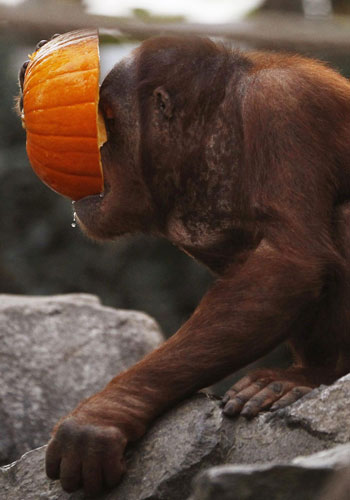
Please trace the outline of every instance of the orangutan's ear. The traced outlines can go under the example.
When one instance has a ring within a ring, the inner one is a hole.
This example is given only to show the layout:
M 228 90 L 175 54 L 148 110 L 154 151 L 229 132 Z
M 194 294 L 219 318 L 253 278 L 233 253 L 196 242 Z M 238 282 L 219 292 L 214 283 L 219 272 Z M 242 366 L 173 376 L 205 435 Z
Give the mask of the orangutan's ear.
M 154 91 L 153 93 L 155 106 L 157 110 L 161 112 L 167 119 L 170 119 L 173 115 L 173 106 L 169 95 L 167 91 L 162 87 L 157 87 Z

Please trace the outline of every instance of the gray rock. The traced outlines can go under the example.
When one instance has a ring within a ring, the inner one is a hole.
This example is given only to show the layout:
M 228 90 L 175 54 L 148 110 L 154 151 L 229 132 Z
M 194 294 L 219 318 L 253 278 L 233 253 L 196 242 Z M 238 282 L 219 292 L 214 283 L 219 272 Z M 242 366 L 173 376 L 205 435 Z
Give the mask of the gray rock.
M 128 471 L 119 487 L 102 498 L 110 500 L 184 500 L 190 492 L 191 480 L 198 471 L 213 464 L 221 463 L 227 450 L 226 435 L 222 432 L 224 417 L 215 400 L 202 393 L 179 405 L 167 414 L 160 417 L 152 428 L 141 441 L 127 452 Z M 62 491 L 57 482 L 48 481 L 44 473 L 44 460 L 45 446 L 24 455 L 20 460 L 0 469 L 0 491 L 4 492 L 5 500 L 35 500 L 39 499 L 55 500 L 72 499 L 77 500 L 83 498 L 82 492 L 68 495 Z
M 117 310 L 102 306 L 97 298 L 91 295 L 77 294 L 49 297 L 31 297 L 0 295 L 0 336 L 1 352 L 0 375 L 0 464 L 8 463 L 27 451 L 47 443 L 53 425 L 82 399 L 102 388 L 111 378 L 137 361 L 162 342 L 162 336 L 154 320 L 142 313 L 130 311 Z
M 192 478 L 198 474 L 191 500 L 266 500 L 316 500 L 324 485 L 335 471 L 344 471 L 350 464 L 350 444 L 338 445 L 348 441 L 350 376 L 346 376 L 331 386 L 317 389 L 289 408 L 275 413 L 266 413 L 251 421 L 224 418 L 216 398 L 201 393 L 183 402 L 157 420 L 147 434 L 127 451 L 128 471 L 119 487 L 101 497 L 106 500 L 183 500 L 190 494 Z M 8 436 L 1 436 L 0 441 L 4 449 L 24 437 L 25 447 L 33 446 L 46 440 L 46 434 L 40 432 L 51 416 L 54 422 L 86 395 L 97 390 L 119 370 L 134 362 L 161 340 L 155 324 L 147 316 L 102 307 L 95 299 L 79 295 L 43 299 L 6 297 L 0 308 L 0 322 L 5 363 L 2 367 L 8 404 L 0 412 L 2 429 L 8 429 Z M 44 446 L 26 454 L 20 460 L 0 469 L 0 491 L 5 500 L 64 499 L 78 500 L 84 498 L 81 492 L 70 495 L 62 491 L 58 483 L 50 481 L 44 475 Z M 335 500 L 328 493 L 321 500 Z M 80 393 L 75 392 L 78 379 Z M 42 411 L 46 421 L 41 420 Z
M 330 450 L 314 454 L 307 457 L 299 457 L 293 460 L 288 464 L 226 465 L 211 468 L 197 476 L 194 482 L 194 491 L 189 500 L 300 500 L 317 500 L 335 471 L 340 470 L 347 470 L 350 465 L 350 444 L 336 446 Z M 329 500 L 335 500 L 335 496 L 329 496 Z
M 348 472 L 350 464 L 350 444 L 334 446 L 338 443 L 347 443 L 350 439 L 349 425 L 350 409 L 348 404 L 350 393 L 350 375 L 346 375 L 328 387 L 323 386 L 313 391 L 290 407 L 272 414 L 266 413 L 250 422 L 245 422 L 241 419 L 237 419 L 234 431 L 235 436 L 226 461 L 237 464 L 214 467 L 200 474 L 195 481 L 194 490 L 191 500 L 295 500 L 317 500 L 325 485 L 327 490 L 323 495 L 322 499 L 335 500 L 334 492 L 339 483 L 337 479 L 327 485 L 336 471 L 341 470 L 338 474 L 344 484 L 343 488 L 349 488 L 349 481 L 343 480 L 344 470 Z M 299 454 L 308 455 L 298 458 Z M 317 453 L 312 453 L 319 450 L 324 450 Z
M 316 495 L 322 488 L 327 478 L 324 471 L 305 469 L 301 467 L 294 467 L 290 465 L 267 465 L 250 466 L 246 465 L 237 466 L 229 465 L 212 468 L 200 475 L 197 479 L 194 488 L 194 492 L 190 500 L 295 500 L 307 500 L 316 499 Z
M 239 418 L 234 421 L 234 428 L 232 436 L 232 445 L 229 451 L 226 462 L 238 464 L 257 464 L 269 462 L 275 463 L 282 462 L 287 462 L 301 454 L 311 454 L 332 447 L 336 442 L 308 432 L 301 424 L 297 424 L 290 426 L 283 414 L 277 415 L 267 413 L 259 416 L 253 420 L 247 422 L 244 418 Z
M 144 500 L 148 499 L 157 500 L 184 500 L 190 492 L 191 480 L 198 471 L 215 464 L 223 462 L 227 453 L 229 444 L 226 438 L 224 422 L 224 417 L 217 401 L 205 393 L 201 393 L 182 403 L 159 419 L 148 433 L 133 449 L 128 462 L 128 472 L 120 486 L 115 491 L 105 497 L 109 500 Z
M 336 470 L 341 469 L 350 465 L 350 444 L 348 443 L 342 445 L 338 445 L 328 450 L 323 451 L 307 456 L 301 456 L 297 457 L 290 462 L 295 465 L 300 466 L 307 468 L 322 469 L 329 469 Z
M 331 436 L 322 434 L 315 436 L 305 427 L 303 420 L 290 422 L 289 411 L 262 415 L 249 422 L 241 418 L 231 420 L 223 416 L 217 400 L 202 393 L 182 403 L 158 419 L 142 440 L 127 451 L 128 472 L 119 487 L 101 497 L 107 500 L 182 500 L 189 495 L 192 477 L 209 467 L 234 461 L 235 465 L 215 467 L 202 474 L 196 482 L 192 500 L 254 500 L 264 499 L 275 500 L 314 499 L 334 470 L 342 469 L 350 463 L 350 444 L 334 447 L 341 434 L 341 428 Z M 40 491 L 40 498 L 54 500 L 66 499 L 77 500 L 83 498 L 81 492 L 70 495 L 63 492 L 57 483 L 52 483 L 45 478 L 43 466 L 43 448 L 26 455 L 19 461 L 1 470 L 0 478 L 0 491 L 7 491 L 6 500 L 34 500 Z M 303 405 L 310 405 L 313 400 L 321 402 L 330 388 L 315 391 L 296 404 L 301 412 Z M 302 458 L 311 450 L 324 450 L 320 453 Z M 348 384 L 347 378 L 342 378 L 336 385 Z
M 343 443 L 350 441 L 350 426 L 345 424 L 349 419 L 350 383 L 350 373 L 340 379 L 331 386 L 324 386 L 314 391 L 308 396 L 299 402 L 287 408 L 283 412 L 286 420 L 290 426 L 298 425 L 304 428 L 310 434 L 316 435 L 326 439 L 332 439 L 336 442 Z
M 0 488 L 2 500 L 34 500 L 45 499 L 49 500 L 60 499 L 66 499 L 70 496 L 63 492 L 57 483 L 48 480 L 44 472 L 44 463 L 45 451 L 46 445 L 25 454 L 17 461 L 12 464 L 0 468 Z
M 347 423 L 350 417 L 350 410 L 348 402 L 350 398 L 350 374 L 343 377 L 330 386 L 323 386 L 313 391 L 291 406 L 274 413 L 267 412 L 248 422 L 241 418 L 235 420 L 234 441 L 227 458 L 227 462 L 239 464 L 253 464 L 269 462 L 287 462 L 301 454 L 306 455 L 330 448 L 339 443 L 344 443 L 350 441 L 350 431 Z

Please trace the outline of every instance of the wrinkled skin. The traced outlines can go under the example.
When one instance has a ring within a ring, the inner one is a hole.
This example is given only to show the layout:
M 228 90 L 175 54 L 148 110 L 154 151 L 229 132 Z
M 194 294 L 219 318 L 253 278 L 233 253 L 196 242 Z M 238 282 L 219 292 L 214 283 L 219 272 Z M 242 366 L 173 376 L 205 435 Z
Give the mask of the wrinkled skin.
M 154 418 L 179 401 L 264 355 L 283 341 L 288 341 L 294 356 L 294 364 L 287 370 L 261 370 L 244 377 L 223 397 L 225 415 L 253 417 L 263 410 L 276 410 L 292 403 L 321 383 L 330 383 L 350 369 L 350 314 L 348 310 L 350 278 L 350 174 L 350 84 L 339 75 L 317 62 L 297 57 L 259 53 L 238 53 L 203 39 L 158 38 L 144 42 L 130 57 L 117 65 L 106 78 L 101 89 L 100 107 L 106 122 L 108 139 L 101 152 L 106 186 L 102 197 L 91 196 L 74 203 L 80 227 L 93 238 L 106 239 L 137 231 L 165 237 L 211 269 L 219 277 L 192 316 L 173 337 L 130 369 L 118 375 L 100 392 L 85 400 L 56 426 L 47 450 L 46 468 L 49 478 L 59 479 L 67 492 L 82 487 L 89 496 L 117 484 L 124 471 L 123 453 L 127 443 L 142 436 Z

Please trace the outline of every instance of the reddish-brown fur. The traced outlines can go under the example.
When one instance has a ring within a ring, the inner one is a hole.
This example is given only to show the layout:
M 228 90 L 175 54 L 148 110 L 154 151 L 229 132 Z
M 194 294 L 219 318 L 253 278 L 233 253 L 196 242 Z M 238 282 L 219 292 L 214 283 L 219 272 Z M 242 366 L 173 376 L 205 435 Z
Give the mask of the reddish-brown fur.
M 92 495 L 103 487 L 116 485 L 124 469 L 122 456 L 126 443 L 141 437 L 155 417 L 178 401 L 264 355 L 286 339 L 294 352 L 295 362 L 289 370 L 256 372 L 237 383 L 224 398 L 225 414 L 252 417 L 265 407 L 275 409 L 291 403 L 320 383 L 329 383 L 350 369 L 350 203 L 350 83 L 322 63 L 296 56 L 259 53 L 240 53 L 203 39 L 158 38 L 144 42 L 131 59 L 116 66 L 107 77 L 101 88 L 101 107 L 108 127 L 108 141 L 101 151 L 106 183 L 104 197 L 89 197 L 76 203 L 77 216 L 83 229 L 94 238 L 110 238 L 126 232 L 143 231 L 167 238 L 210 268 L 219 277 L 192 316 L 174 336 L 136 365 L 115 378 L 99 393 L 84 401 L 57 425 L 47 451 L 47 473 L 52 478 L 59 478 L 67 492 L 82 487 Z

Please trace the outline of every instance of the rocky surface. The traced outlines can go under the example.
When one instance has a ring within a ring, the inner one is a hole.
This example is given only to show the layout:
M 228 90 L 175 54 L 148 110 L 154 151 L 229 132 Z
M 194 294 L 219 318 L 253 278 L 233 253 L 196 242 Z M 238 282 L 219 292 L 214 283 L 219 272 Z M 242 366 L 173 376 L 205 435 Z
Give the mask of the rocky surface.
M 194 482 L 194 491 L 189 500 L 297 500 L 316 500 L 321 499 L 320 494 L 326 500 L 339 500 L 332 494 L 334 490 L 325 491 L 335 471 L 349 470 L 350 462 L 350 444 L 336 446 L 329 450 L 304 457 L 297 457 L 288 464 L 277 463 L 250 465 L 225 465 L 211 468 L 200 474 Z
M 247 464 L 262 463 L 274 461 L 288 461 L 299 455 L 309 454 L 332 447 L 336 444 L 350 442 L 350 432 L 347 422 L 350 416 L 350 408 L 348 402 L 350 398 L 350 375 L 346 375 L 331 386 L 323 386 L 313 391 L 291 406 L 274 413 L 266 413 L 248 423 L 242 419 L 237 420 L 235 430 L 235 442 L 228 455 L 228 463 Z
M 102 306 L 97 298 L 90 295 L 77 294 L 47 297 L 31 297 L 0 295 L 0 334 L 1 352 L 0 375 L 0 458 L 2 465 L 20 457 L 23 453 L 46 443 L 52 428 L 59 418 L 74 408 L 79 401 L 100 389 L 115 375 L 137 361 L 162 341 L 162 336 L 155 321 L 143 313 L 118 310 Z
M 189 500 L 289 500 L 319 500 L 345 500 L 349 491 L 350 483 L 345 477 L 349 477 L 350 457 L 350 433 L 348 424 L 350 413 L 348 402 L 350 395 L 350 374 L 330 386 L 317 389 L 292 406 L 272 414 L 267 413 L 250 422 L 245 422 L 238 418 L 235 428 L 235 439 L 225 461 L 236 465 L 226 465 L 210 468 L 199 475 L 194 482 L 194 491 Z M 318 450 L 324 450 L 317 453 L 311 453 Z
M 290 408 L 273 414 L 267 413 L 249 422 L 241 418 L 230 420 L 223 416 L 217 400 L 202 393 L 182 403 L 157 420 L 154 425 L 141 441 L 128 451 L 128 471 L 119 487 L 100 498 L 111 500 L 183 500 L 191 495 L 191 483 L 196 474 L 201 473 L 195 482 L 191 500 L 296 500 L 316 500 L 333 472 L 350 466 L 350 444 L 338 444 L 348 442 L 343 430 L 350 417 L 339 411 L 346 403 L 350 387 L 350 376 L 342 378 L 332 386 L 315 390 Z M 29 453 L 13 464 L 0 470 L 0 491 L 6 492 L 6 500 L 33 500 L 37 498 L 51 500 L 72 499 L 76 500 L 84 498 L 80 492 L 70 495 L 63 492 L 57 483 L 48 481 L 44 474 L 44 449 L 40 448 Z M 318 405 L 323 408 L 334 424 L 332 433 L 323 432 L 323 415 L 315 411 L 311 419 L 310 410 Z M 207 469 L 211 466 L 230 463 L 235 465 L 224 465 Z M 321 500 L 335 500 L 331 497 Z M 310 417 L 306 423 L 306 414 Z
M 240 418 L 231 420 L 223 416 L 218 400 L 202 392 L 183 402 L 156 421 L 145 437 L 127 450 L 128 471 L 119 487 L 100 498 L 111 500 L 259 500 L 322 500 L 347 499 L 345 491 L 349 489 L 350 445 L 349 416 L 350 374 L 329 387 L 321 386 L 287 409 L 261 415 L 250 421 Z M 118 371 L 124 369 L 161 341 L 161 335 L 153 320 L 143 314 L 116 310 L 101 306 L 95 297 L 81 295 L 48 298 L 0 296 L 0 330 L 3 358 L 1 368 L 4 383 L 0 389 L 2 401 L 0 416 L 0 444 L 3 456 L 44 443 L 53 423 L 86 395 L 97 390 Z M 25 454 L 21 459 L 0 469 L 0 493 L 4 500 L 38 500 L 83 499 L 83 493 L 65 494 L 57 482 L 48 481 L 44 473 L 45 446 Z M 326 484 L 334 471 L 338 471 L 333 482 Z
M 149 499 L 184 500 L 190 492 L 191 481 L 196 472 L 208 466 L 222 462 L 224 458 L 223 454 L 227 444 L 224 431 L 223 418 L 216 401 L 203 394 L 199 394 L 190 400 L 181 404 L 170 412 L 159 419 L 145 437 L 127 453 L 128 472 L 121 484 L 116 490 L 102 497 L 109 500 L 144 500 Z M 9 466 L 0 469 L 0 490 L 5 496 L 5 500 L 35 500 L 39 499 L 55 500 L 72 499 L 76 500 L 84 498 L 82 493 L 68 494 L 64 493 L 56 482 L 49 481 L 44 475 L 44 460 L 45 446 L 23 455 L 20 460 Z

